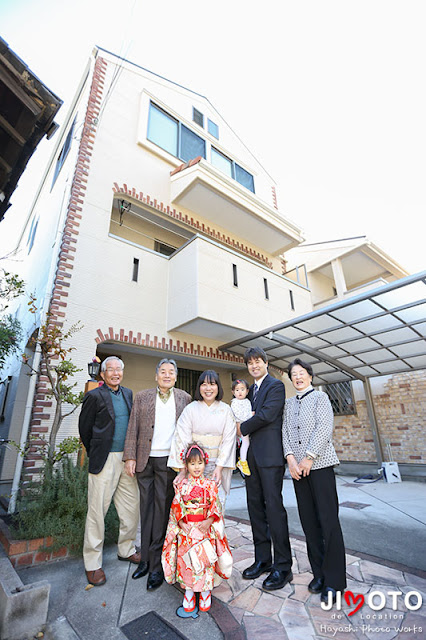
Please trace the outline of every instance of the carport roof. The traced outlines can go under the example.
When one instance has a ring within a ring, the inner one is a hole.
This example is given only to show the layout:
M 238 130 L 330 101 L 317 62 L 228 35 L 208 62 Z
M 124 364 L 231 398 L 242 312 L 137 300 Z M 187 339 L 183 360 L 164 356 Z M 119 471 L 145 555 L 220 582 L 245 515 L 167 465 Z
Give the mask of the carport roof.
M 248 347 L 259 346 L 266 351 L 270 363 L 285 370 L 294 357 L 301 357 L 312 366 L 317 381 L 325 384 L 357 379 L 364 381 L 371 377 L 410 371 L 426 368 L 426 271 L 404 278 L 370 291 L 336 303 L 255 333 L 250 334 L 221 346 L 221 350 L 242 355 Z

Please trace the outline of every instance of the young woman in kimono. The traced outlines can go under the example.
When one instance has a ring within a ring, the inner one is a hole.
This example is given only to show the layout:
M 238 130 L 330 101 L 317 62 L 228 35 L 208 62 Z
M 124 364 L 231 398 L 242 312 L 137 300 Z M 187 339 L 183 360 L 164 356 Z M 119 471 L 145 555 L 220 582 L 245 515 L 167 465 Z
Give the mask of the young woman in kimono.
M 224 513 L 226 497 L 230 492 L 232 471 L 235 467 L 236 433 L 236 424 L 230 406 L 223 402 L 223 390 L 219 376 L 214 370 L 206 370 L 199 377 L 194 395 L 194 401 L 185 408 L 177 422 L 171 446 L 168 462 L 169 466 L 180 472 L 173 484 L 180 482 L 185 475 L 184 463 L 180 457 L 182 450 L 187 449 L 189 442 L 198 442 L 208 454 L 209 462 L 206 466 L 205 474 L 207 478 L 214 480 L 219 488 L 219 496 Z
M 215 482 L 204 477 L 204 471 L 209 458 L 201 446 L 193 441 L 181 455 L 188 476 L 180 481 L 175 488 L 175 496 L 172 503 L 167 531 L 162 554 L 162 562 L 165 579 L 169 584 L 180 583 L 185 590 L 183 605 L 185 612 L 192 612 L 196 606 L 196 593 L 199 593 L 199 611 L 209 611 L 211 604 L 211 590 L 224 579 L 229 579 L 232 571 L 232 556 L 226 536 L 220 501 L 218 497 L 218 488 Z

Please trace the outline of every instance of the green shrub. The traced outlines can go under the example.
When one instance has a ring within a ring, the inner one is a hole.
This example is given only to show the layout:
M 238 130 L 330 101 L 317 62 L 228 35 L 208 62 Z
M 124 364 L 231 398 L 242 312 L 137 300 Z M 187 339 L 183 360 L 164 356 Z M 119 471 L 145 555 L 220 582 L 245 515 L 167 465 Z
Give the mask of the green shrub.
M 56 466 L 46 463 L 41 477 L 38 482 L 32 482 L 25 490 L 24 494 L 17 503 L 18 512 L 12 520 L 12 535 L 18 539 L 31 539 L 51 536 L 54 538 L 53 551 L 65 545 L 72 553 L 80 554 L 82 550 L 87 509 L 87 487 L 88 467 L 87 458 L 83 466 L 74 463 L 69 457 L 65 456 Z M 118 531 L 119 525 L 117 513 L 112 503 L 105 519 L 105 543 L 116 542 L 118 538 Z

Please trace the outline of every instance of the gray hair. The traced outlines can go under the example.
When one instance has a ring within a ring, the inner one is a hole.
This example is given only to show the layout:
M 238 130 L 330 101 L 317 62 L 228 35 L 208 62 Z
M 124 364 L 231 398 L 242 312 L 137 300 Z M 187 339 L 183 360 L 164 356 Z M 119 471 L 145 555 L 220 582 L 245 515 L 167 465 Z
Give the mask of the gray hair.
M 124 369 L 124 362 L 119 358 L 115 356 L 109 356 L 102 362 L 101 366 L 101 370 L 103 373 L 106 369 L 108 361 L 109 362 L 113 360 L 117 361 L 120 365 L 122 370 Z
M 171 359 L 164 358 L 157 364 L 156 369 L 156 375 L 158 374 L 159 370 L 163 364 L 170 364 L 174 366 L 176 377 L 178 374 L 178 369 L 175 360 Z

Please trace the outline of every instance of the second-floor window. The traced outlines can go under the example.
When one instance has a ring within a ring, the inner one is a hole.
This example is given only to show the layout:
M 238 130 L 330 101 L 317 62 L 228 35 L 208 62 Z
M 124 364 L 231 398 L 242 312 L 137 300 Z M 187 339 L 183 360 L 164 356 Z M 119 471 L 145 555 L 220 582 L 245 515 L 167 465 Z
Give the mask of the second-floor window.
M 254 193 L 254 183 L 253 176 L 239 165 L 216 149 L 212 145 L 211 150 L 211 164 L 216 167 Z

